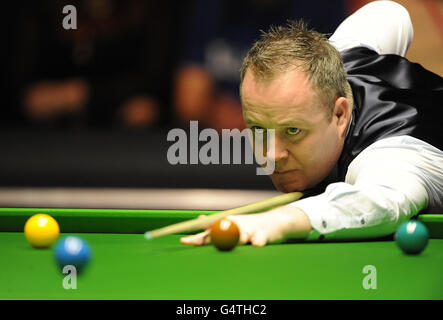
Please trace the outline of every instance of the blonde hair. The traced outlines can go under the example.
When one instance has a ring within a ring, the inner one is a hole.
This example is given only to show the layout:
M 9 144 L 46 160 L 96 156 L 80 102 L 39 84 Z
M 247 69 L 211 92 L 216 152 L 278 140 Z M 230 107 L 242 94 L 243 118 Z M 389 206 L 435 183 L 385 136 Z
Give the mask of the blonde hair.
M 330 117 L 337 96 L 348 97 L 352 102 L 352 91 L 347 81 L 345 69 L 340 54 L 329 42 L 323 34 L 308 29 L 306 23 L 301 21 L 289 21 L 286 26 L 271 27 L 266 33 L 262 31 L 261 38 L 252 46 L 243 62 L 240 72 L 242 84 L 248 68 L 252 71 L 255 77 L 259 81 L 269 82 L 278 75 L 294 69 L 300 69 L 308 75 L 311 85 L 318 95 L 322 103 L 330 106 Z

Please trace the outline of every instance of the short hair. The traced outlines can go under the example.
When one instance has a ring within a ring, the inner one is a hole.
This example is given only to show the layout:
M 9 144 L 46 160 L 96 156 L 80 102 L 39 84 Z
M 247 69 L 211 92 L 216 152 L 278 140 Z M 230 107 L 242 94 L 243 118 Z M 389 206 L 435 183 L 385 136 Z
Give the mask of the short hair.
M 288 22 L 286 26 L 271 26 L 267 32 L 261 31 L 261 37 L 252 47 L 243 61 L 240 72 L 241 80 L 241 86 L 248 68 L 252 71 L 257 80 L 266 82 L 272 80 L 278 75 L 294 69 L 299 69 L 306 73 L 312 87 L 318 94 L 322 102 L 330 107 L 330 116 L 332 116 L 332 109 L 337 96 L 352 97 L 352 92 L 346 78 L 346 73 L 342 59 L 336 48 L 330 44 L 326 36 L 313 30 L 308 29 L 307 24 L 302 20 Z

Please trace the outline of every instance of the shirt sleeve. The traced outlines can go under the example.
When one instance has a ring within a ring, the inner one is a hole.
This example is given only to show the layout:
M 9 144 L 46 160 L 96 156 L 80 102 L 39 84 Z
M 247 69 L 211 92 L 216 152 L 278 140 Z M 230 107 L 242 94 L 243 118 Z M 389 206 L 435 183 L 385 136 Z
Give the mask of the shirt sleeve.
M 408 11 L 401 5 L 392 1 L 374 1 L 362 7 L 343 21 L 336 30 L 329 40 L 337 49 L 340 52 L 354 47 L 363 46 L 375 51 L 379 54 L 396 54 L 404 57 L 413 38 L 413 26 Z
M 422 141 L 409 136 L 401 136 L 383 139 L 376 142 L 363 151 L 351 162 L 344 182 L 330 184 L 322 194 L 297 201 L 289 205 L 299 208 L 305 212 L 309 219 L 313 230 L 306 240 L 315 240 L 321 238 L 335 240 L 367 239 L 385 236 L 394 233 L 398 225 L 416 215 L 423 209 L 430 213 L 443 211 L 443 152 L 436 148 Z

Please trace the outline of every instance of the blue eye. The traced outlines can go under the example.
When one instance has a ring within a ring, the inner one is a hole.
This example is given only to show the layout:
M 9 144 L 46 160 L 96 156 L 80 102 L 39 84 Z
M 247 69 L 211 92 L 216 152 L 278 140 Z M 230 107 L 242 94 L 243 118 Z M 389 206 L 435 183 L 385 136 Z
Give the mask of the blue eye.
M 287 134 L 292 135 L 297 135 L 300 131 L 300 129 L 291 127 L 292 128 L 289 128 L 286 130 Z

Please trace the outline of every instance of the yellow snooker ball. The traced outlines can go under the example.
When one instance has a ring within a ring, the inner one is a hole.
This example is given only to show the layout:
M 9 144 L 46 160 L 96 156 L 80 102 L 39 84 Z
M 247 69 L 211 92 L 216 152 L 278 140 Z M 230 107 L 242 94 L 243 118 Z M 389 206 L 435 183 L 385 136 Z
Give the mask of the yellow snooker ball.
M 28 219 L 25 225 L 24 230 L 25 236 L 27 240 L 33 247 L 38 248 L 47 248 L 51 246 L 57 239 L 59 235 L 60 231 L 59 226 L 57 222 L 54 218 L 49 215 L 45 214 L 35 214 Z

